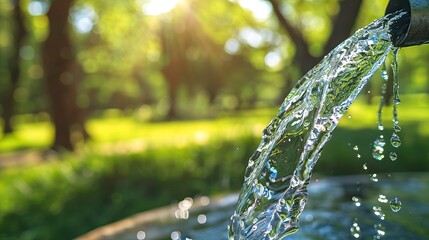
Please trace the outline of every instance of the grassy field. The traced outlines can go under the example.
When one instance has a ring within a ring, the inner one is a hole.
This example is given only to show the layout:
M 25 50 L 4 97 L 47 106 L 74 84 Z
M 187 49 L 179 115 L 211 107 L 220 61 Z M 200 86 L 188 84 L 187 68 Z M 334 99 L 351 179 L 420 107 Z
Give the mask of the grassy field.
M 277 109 L 261 109 L 263 110 L 245 111 L 236 114 L 223 116 L 219 118 L 188 121 L 158 122 L 144 122 L 138 121 L 135 117 L 122 115 L 119 111 L 113 110 L 108 111 L 105 115 L 99 118 L 90 119 L 87 123 L 87 129 L 92 138 L 88 145 L 93 146 L 106 146 L 115 147 L 114 145 L 120 143 L 121 146 L 129 145 L 154 146 L 181 146 L 191 143 L 198 143 L 202 144 L 213 138 L 229 139 L 233 139 L 241 135 L 246 135 L 250 134 L 259 135 L 263 129 L 274 115 Z M 16 127 L 16 131 L 11 135 L 6 136 L 0 139 L 0 153 L 12 152 L 26 149 L 43 148 L 47 148 L 52 140 L 52 134 L 53 130 L 48 121 L 38 122 L 24 121 L 18 117 Z M 29 119 L 28 115 L 25 119 Z
M 141 122 L 132 116 L 108 113 L 103 118 L 91 119 L 87 126 L 93 138 L 91 142 L 78 148 L 77 153 L 58 155 L 59 161 L 48 161 L 35 165 L 0 169 L 0 196 L 8 196 L 0 198 L 0 239 L 70 239 L 97 227 L 123 218 L 138 212 L 178 201 L 188 196 L 219 194 L 238 190 L 242 184 L 243 174 L 247 161 L 259 142 L 261 131 L 275 113 L 276 109 L 267 109 L 224 116 L 217 119 L 155 123 Z M 371 156 L 371 144 L 378 135 L 384 134 L 387 140 L 392 133 L 391 108 L 386 108 L 383 117 L 386 129 L 382 132 L 376 130 L 377 105 L 367 105 L 357 101 L 342 120 L 332 139 L 327 145 L 315 170 L 317 177 L 326 175 L 363 174 L 375 172 L 414 171 L 429 171 L 429 104 L 425 96 L 404 96 L 399 111 L 402 144 L 397 150 L 387 144 L 386 151 L 395 151 L 399 157 L 395 162 L 386 158 L 382 161 L 376 161 Z M 18 121 L 16 133 L 1 140 L 0 147 L 3 156 L 24 149 L 43 149 L 49 146 L 51 129 L 47 122 Z M 367 164 L 368 171 L 362 169 L 362 164 Z M 359 150 L 352 150 L 357 145 Z

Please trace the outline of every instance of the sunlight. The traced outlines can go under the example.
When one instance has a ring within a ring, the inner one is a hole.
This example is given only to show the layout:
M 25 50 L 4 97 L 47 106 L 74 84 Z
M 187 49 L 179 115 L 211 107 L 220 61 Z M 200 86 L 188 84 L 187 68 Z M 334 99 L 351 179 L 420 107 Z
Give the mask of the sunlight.
M 244 8 L 252 12 L 253 15 L 256 20 L 260 21 L 264 21 L 270 17 L 272 10 L 271 5 L 265 1 L 259 0 L 238 0 L 239 5 Z
M 142 10 L 144 14 L 154 16 L 166 13 L 170 11 L 176 7 L 176 5 L 182 0 L 150 0 L 143 4 L 142 9 Z

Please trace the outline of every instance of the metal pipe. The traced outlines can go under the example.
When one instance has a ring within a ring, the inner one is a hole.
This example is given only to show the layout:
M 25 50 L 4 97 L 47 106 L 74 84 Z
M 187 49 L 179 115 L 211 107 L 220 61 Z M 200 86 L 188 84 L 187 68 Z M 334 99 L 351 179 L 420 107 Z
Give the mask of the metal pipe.
M 390 0 L 387 6 L 385 14 L 394 13 L 401 10 L 406 11 L 406 15 L 398 21 L 391 27 L 392 41 L 395 46 L 400 47 L 404 47 L 424 44 L 429 42 L 429 0 Z

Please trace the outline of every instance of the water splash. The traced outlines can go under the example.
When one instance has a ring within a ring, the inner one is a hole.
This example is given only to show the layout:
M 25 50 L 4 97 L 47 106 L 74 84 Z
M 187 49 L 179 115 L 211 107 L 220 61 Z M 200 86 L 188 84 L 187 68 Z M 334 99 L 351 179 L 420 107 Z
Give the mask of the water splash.
M 354 203 L 356 207 L 360 207 L 361 205 L 360 199 L 358 197 L 354 196 L 353 195 L 352 200 Z
M 373 238 L 376 239 L 380 239 L 385 236 L 386 232 L 385 228 L 383 224 L 379 223 L 380 224 L 374 224 L 374 230 L 375 228 L 377 235 Z
M 329 139 L 340 118 L 342 117 L 369 79 L 380 66 L 392 48 L 389 31 L 389 24 L 403 15 L 399 14 L 395 16 L 387 16 L 373 22 L 342 43 L 329 54 L 315 67 L 304 76 L 286 98 L 277 114 L 263 132 L 262 141 L 250 159 L 246 169 L 244 182 L 238 203 L 229 226 L 229 238 L 237 240 L 246 239 L 282 239 L 298 230 L 299 224 L 299 218 L 307 200 L 307 186 L 310 180 L 313 169 L 321 153 L 322 148 Z
M 378 201 L 381 203 L 387 203 L 388 201 L 385 195 L 380 194 L 378 198 Z
M 354 238 L 358 239 L 360 237 L 361 231 L 360 226 L 358 224 L 357 219 L 355 219 L 350 229 L 350 232 Z

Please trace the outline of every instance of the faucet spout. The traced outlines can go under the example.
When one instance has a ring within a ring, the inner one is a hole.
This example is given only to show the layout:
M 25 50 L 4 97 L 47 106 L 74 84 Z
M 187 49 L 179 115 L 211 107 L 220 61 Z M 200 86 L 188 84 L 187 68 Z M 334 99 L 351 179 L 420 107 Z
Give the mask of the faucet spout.
M 385 14 L 393 13 L 401 10 L 407 13 L 397 22 L 391 27 L 391 32 L 393 45 L 397 47 L 403 47 L 419 45 L 429 43 L 429 0 L 390 0 L 387 6 Z

